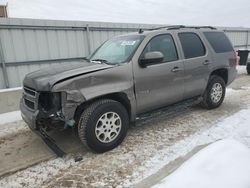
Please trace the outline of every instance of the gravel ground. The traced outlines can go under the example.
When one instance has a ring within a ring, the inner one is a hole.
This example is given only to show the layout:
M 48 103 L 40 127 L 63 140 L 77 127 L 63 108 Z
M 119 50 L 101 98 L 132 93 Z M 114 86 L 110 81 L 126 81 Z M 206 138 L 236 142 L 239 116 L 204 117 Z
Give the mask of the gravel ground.
M 205 132 L 226 118 L 248 107 L 250 103 L 250 77 L 244 74 L 239 76 L 227 91 L 226 99 L 221 107 L 217 109 L 208 111 L 197 106 L 182 109 L 176 106 L 175 112 L 170 114 L 166 111 L 160 113 L 156 113 L 154 117 L 137 123 L 137 126 L 130 129 L 124 142 L 117 148 L 109 152 L 102 154 L 96 154 L 82 149 L 80 154 L 84 159 L 79 162 L 74 162 L 72 153 L 62 159 L 51 159 L 10 175 L 4 176 L 0 181 L 0 187 L 94 187 L 130 187 L 134 185 L 144 178 L 154 173 L 161 167 L 159 161 L 163 160 L 167 163 L 176 158 L 185 154 L 193 149 L 198 144 L 197 140 L 192 140 L 193 136 Z M 22 131 L 26 131 L 24 125 Z M 210 140 L 216 140 L 217 136 Z M 30 155 L 36 155 L 31 152 Z M 31 141 L 30 145 L 34 144 Z M 22 160 L 22 155 L 19 159 Z

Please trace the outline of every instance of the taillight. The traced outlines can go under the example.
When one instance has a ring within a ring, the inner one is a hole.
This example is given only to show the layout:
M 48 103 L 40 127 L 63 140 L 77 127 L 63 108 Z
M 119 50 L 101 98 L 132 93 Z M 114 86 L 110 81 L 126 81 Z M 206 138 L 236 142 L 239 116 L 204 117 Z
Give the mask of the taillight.
M 237 53 L 238 52 L 234 51 L 234 65 L 237 66 L 238 64 L 238 58 Z

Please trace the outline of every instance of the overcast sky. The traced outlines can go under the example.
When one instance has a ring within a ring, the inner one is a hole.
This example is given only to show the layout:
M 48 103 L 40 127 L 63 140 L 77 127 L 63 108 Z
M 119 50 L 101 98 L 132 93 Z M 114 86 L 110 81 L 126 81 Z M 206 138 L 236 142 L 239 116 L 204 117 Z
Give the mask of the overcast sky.
M 241 26 L 250 27 L 250 0 L 181 0 L 177 1 L 171 0 L 8 0 L 9 17 L 14 17 L 31 18 L 48 19 L 71 20 L 96 21 L 115 22 L 140 23 L 172 24 L 176 25 L 180 24 L 193 25 L 203 25 L 226 26 Z M 1 1 L 7 1 L 5 0 L 0 0 Z

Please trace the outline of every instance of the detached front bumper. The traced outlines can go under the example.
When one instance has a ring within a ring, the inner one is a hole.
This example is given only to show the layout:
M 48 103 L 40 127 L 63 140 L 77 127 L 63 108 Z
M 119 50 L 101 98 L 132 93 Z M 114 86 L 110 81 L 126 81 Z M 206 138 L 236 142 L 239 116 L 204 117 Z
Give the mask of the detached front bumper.
M 33 131 L 39 136 L 43 139 L 43 140 L 54 153 L 59 157 L 63 157 L 65 154 L 65 152 L 58 147 L 55 142 L 46 132 L 43 128 L 38 126 L 37 123 L 37 119 L 39 112 L 39 110 L 33 111 L 28 110 L 23 101 L 23 97 L 20 102 L 20 105 L 21 115 L 24 121 L 25 121 L 32 131 Z
M 65 103 L 67 97 L 61 93 L 43 92 L 38 92 L 30 88 L 24 87 L 23 94 L 22 98 L 20 102 L 20 106 L 21 114 L 23 119 L 28 125 L 32 130 L 38 130 L 38 131 L 42 128 L 47 131 L 55 129 L 59 130 L 63 130 L 67 128 L 67 127 L 71 127 L 75 125 L 75 120 L 73 119 L 74 113 L 73 113 L 76 106 L 76 103 Z M 71 96 L 73 95 L 68 95 Z
M 56 97 L 49 93 L 41 94 L 41 93 L 26 87 L 24 87 L 23 95 L 20 101 L 20 107 L 21 115 L 23 119 L 27 124 L 33 132 L 40 136 L 43 140 L 49 147 L 52 150 L 57 154 L 57 156 L 61 157 L 65 154 L 56 144 L 54 140 L 49 136 L 48 132 L 51 130 L 63 130 L 70 126 L 74 126 L 74 120 L 65 119 L 65 117 L 62 113 L 60 103 L 60 97 Z M 58 93 L 57 96 L 61 96 Z M 44 109 L 45 106 L 48 109 Z
M 38 129 L 36 123 L 37 117 L 39 112 L 38 110 L 34 111 L 29 110 L 25 105 L 23 99 L 23 97 L 20 102 L 20 107 L 21 115 L 23 119 L 27 124 L 30 128 L 32 130 L 36 130 Z

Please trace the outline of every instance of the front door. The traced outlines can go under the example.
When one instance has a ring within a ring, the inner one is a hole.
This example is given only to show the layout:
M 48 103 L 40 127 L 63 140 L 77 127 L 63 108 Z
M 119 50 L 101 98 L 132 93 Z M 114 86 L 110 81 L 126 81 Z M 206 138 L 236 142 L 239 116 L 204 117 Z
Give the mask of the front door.
M 139 59 L 144 56 L 145 53 L 149 52 L 153 52 L 157 51 L 162 53 L 164 56 L 164 60 L 160 63 L 153 63 L 144 68 L 139 66 L 138 62 L 134 62 L 135 64 L 134 72 L 135 86 L 135 90 L 137 102 L 137 113 L 141 113 L 173 103 L 179 101 L 183 99 L 184 87 L 184 83 L 183 79 L 184 75 L 184 68 L 183 61 L 179 59 L 178 53 L 176 47 L 175 42 L 171 34 L 159 34 L 161 35 L 154 36 L 146 45 Z

